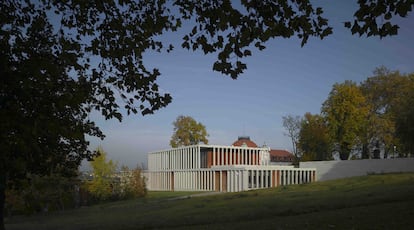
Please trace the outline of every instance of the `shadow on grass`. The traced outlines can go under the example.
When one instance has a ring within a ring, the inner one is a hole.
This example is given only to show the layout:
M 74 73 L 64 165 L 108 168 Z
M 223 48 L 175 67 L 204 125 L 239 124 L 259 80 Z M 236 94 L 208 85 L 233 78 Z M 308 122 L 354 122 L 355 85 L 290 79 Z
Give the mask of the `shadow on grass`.
M 406 229 L 408 222 L 412 217 L 414 204 L 414 174 L 391 174 L 387 175 L 376 175 L 302 185 L 295 185 L 273 189 L 259 190 L 237 193 L 226 193 L 199 197 L 195 194 L 181 193 L 168 194 L 168 192 L 150 194 L 147 198 L 121 202 L 117 202 L 58 213 L 28 217 L 15 217 L 7 221 L 6 225 L 7 229 L 153 229 L 165 228 L 188 229 L 244 229 L 248 227 L 259 229 L 290 229 L 294 228 L 317 229 L 319 225 L 323 228 L 349 229 L 358 226 L 367 226 L 371 229 L 379 228 Z M 388 219 L 399 220 L 403 225 L 396 225 L 395 221 L 381 223 Z M 175 200 L 171 197 L 186 197 L 186 199 Z

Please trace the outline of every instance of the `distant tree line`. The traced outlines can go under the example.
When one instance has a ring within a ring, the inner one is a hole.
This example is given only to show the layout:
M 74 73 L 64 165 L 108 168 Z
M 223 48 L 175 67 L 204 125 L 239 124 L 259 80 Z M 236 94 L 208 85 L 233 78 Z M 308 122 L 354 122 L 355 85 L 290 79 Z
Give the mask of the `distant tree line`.
M 295 155 L 303 161 L 310 160 L 331 160 L 335 152 L 343 160 L 359 158 L 379 158 L 381 151 L 385 157 L 405 157 L 414 153 L 414 73 L 403 74 L 398 71 L 391 71 L 384 67 L 379 67 L 374 71 L 372 76 L 359 84 L 349 81 L 334 84 L 328 97 L 322 105 L 320 114 L 305 113 L 303 117 L 290 115 L 283 117 L 284 126 L 296 150 Z

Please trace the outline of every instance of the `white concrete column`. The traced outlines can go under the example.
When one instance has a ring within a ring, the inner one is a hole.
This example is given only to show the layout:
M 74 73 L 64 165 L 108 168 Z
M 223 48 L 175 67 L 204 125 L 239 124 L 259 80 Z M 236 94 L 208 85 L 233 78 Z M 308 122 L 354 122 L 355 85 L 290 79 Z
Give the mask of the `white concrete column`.
M 193 190 L 197 191 L 198 187 L 196 186 L 198 186 L 197 175 L 197 171 L 193 171 L 193 175 L 192 173 L 193 176 L 193 180 L 192 178 L 193 182 Z
M 203 171 L 200 171 L 200 190 L 204 190 L 204 175 Z
M 187 162 L 187 169 L 191 169 L 191 163 L 192 163 L 191 159 L 190 148 L 186 148 Z
M 264 170 L 261 170 L 261 188 L 264 188 L 265 186 L 265 174 L 264 176 L 265 172 Z
M 233 173 L 233 186 L 234 184 L 233 188 L 233 192 L 237 192 L 238 184 L 238 178 L 237 171 L 234 170 Z
M 164 162 L 164 168 L 162 169 L 168 169 L 168 157 L 167 152 L 163 152 Z
M 162 155 L 163 159 L 163 168 L 164 170 L 167 169 L 167 162 L 168 164 L 167 159 L 167 153 L 164 151 Z
M 270 176 L 270 183 L 269 187 L 272 187 L 272 184 L 274 183 L 276 188 L 276 184 L 277 183 L 272 182 L 274 181 L 274 179 L 273 174 L 274 170 L 270 170 L 269 173 L 270 173 L 269 178 Z
M 196 147 L 191 148 L 193 149 L 194 157 L 194 161 L 193 163 L 194 169 L 198 169 L 198 153 Z
M 186 169 L 190 168 L 188 167 L 189 161 L 188 149 L 187 148 L 183 148 L 182 150 L 184 155 L 184 160 L 185 158 L 184 165 L 185 169 Z M 187 178 L 187 183 L 188 181 L 188 176 Z M 187 176 L 189 175 L 188 173 Z
M 286 170 L 286 183 L 284 184 L 289 185 L 290 185 L 290 170 Z
M 236 171 L 232 170 L 232 179 L 231 177 L 232 183 L 232 192 L 235 192 L 237 188 L 237 180 Z
M 208 176 L 206 171 L 204 171 L 204 190 L 206 191 L 208 187 Z
M 208 172 L 206 171 L 204 171 L 204 179 L 205 177 L 204 183 L 205 187 L 204 185 L 204 190 L 207 191 L 208 189 L 208 182 L 209 184 L 208 178 L 209 180 L 208 176 Z
M 216 180 L 215 171 L 210 172 L 212 173 L 212 191 L 216 191 Z
M 161 153 L 156 154 L 158 155 L 158 170 L 161 170 L 162 169 L 161 160 Z
M 243 185 L 242 189 L 245 191 L 248 190 L 248 170 L 244 170 L 242 171 L 243 177 Z
M 172 161 L 172 168 L 170 169 L 176 169 L 176 157 L 172 150 L 168 151 L 170 152 Z
M 182 159 L 181 152 L 179 152 L 176 148 L 175 153 L 177 156 L 177 161 L 178 169 L 182 169 Z
M 255 174 L 255 188 L 259 188 L 259 175 L 258 170 L 254 170 Z
M 224 165 L 228 165 L 227 148 L 226 150 L 226 148 L 222 148 L 224 155 Z
M 239 178 L 239 187 L 238 191 L 243 191 L 243 185 L 244 179 L 244 175 L 242 170 L 239 170 L 239 176 L 238 174 Z M 240 158 L 239 159 L 240 161 Z
M 208 171 L 208 179 L 209 177 L 208 182 L 209 180 L 208 186 L 208 190 L 211 191 L 212 189 L 212 184 L 213 180 L 211 171 Z
M 199 183 L 200 185 L 199 181 L 198 176 L 199 178 L 199 172 L 198 170 L 194 172 L 194 182 L 195 186 L 194 184 L 194 188 L 197 192 L 199 189 Z
M 183 163 L 183 167 L 181 168 L 186 169 L 186 165 L 187 161 L 186 156 L 184 149 L 180 149 L 180 151 L 182 155 Z
M 189 167 L 190 169 L 194 169 L 194 162 L 193 149 L 191 146 L 188 151 L 189 151 L 189 159 L 190 159 L 189 163 Z
M 232 165 L 234 164 L 233 160 L 234 162 L 233 155 L 233 151 L 232 153 L 231 149 L 227 148 L 228 152 L 228 155 L 229 163 L 227 164 Z
M 190 149 L 189 147 L 190 161 L 190 168 L 192 169 L 196 169 L 198 165 L 197 164 L 197 155 L 195 150 L 192 146 Z
M 207 187 L 206 187 L 209 192 L 211 188 L 211 178 L 210 171 L 208 171 L 206 172 L 207 176 Z
M 219 174 L 219 191 L 222 192 L 223 190 L 223 184 L 222 181 L 223 183 L 222 178 L 222 172 L 220 169 Z
M 184 152 L 180 149 L 181 150 L 176 150 L 180 152 L 181 160 L 181 169 L 185 169 L 185 159 Z
M 215 180 L 214 173 L 213 171 L 209 171 L 210 175 L 210 182 L 211 180 L 210 185 L 210 189 L 211 191 L 215 191 L 215 187 L 214 189 L 215 186 L 215 182 L 214 184 Z
M 191 168 L 192 161 L 191 148 L 187 147 L 186 149 L 187 161 L 187 169 L 191 169 L 192 167 Z
M 175 156 L 175 161 L 176 169 L 180 169 L 180 157 L 176 150 L 173 150 L 173 152 Z
M 160 152 L 159 155 L 159 160 L 160 170 L 164 169 L 163 168 L 163 152 Z
M 186 174 L 188 175 L 188 179 L 187 184 L 189 190 L 193 190 L 193 181 L 194 177 L 193 173 L 195 173 L 191 171 L 187 171 Z
M 231 179 L 232 175 L 232 171 L 230 170 L 228 170 L 227 173 L 227 191 L 232 192 L 232 186 L 231 181 L 232 181 Z
M 201 157 L 202 159 L 201 154 L 201 150 L 202 149 L 198 148 L 198 164 L 199 164 L 198 168 L 201 169 L 201 160 L 202 162 Z
M 241 152 L 240 164 L 243 165 L 244 164 L 244 160 L 245 156 L 244 157 L 246 149 L 242 149 L 244 150 Z
M 157 153 L 154 153 L 153 156 L 153 162 L 154 170 L 158 170 L 158 167 L 157 162 L 158 164 L 157 159 Z
M 203 171 L 200 171 L 200 190 L 203 190 L 204 188 L 204 182 Z

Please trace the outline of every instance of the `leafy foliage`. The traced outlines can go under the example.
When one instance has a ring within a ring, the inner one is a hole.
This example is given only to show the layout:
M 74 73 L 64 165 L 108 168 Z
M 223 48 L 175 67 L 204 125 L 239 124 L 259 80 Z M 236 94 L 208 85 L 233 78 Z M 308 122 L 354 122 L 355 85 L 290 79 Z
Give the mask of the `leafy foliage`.
M 176 117 L 178 118 L 173 122 L 174 130 L 173 134 L 171 138 L 170 143 L 171 147 L 174 147 L 194 145 L 201 143 L 208 144 L 208 134 L 205 127 L 202 123 L 198 122 L 189 116 L 181 116 Z
M 333 88 L 330 93 L 328 99 L 323 103 L 322 110 L 322 114 L 325 118 L 327 122 L 329 133 L 333 141 L 339 148 L 340 158 L 346 161 L 349 157 L 351 149 L 358 143 L 362 142 L 363 136 L 362 136 L 366 129 L 369 110 L 369 106 L 367 103 L 365 98 L 357 84 L 351 81 L 346 81 L 341 84 L 334 84 Z
M 310 113 L 306 113 L 301 124 L 299 135 L 298 143 L 298 147 L 303 154 L 301 161 L 319 160 L 318 161 L 331 159 L 331 144 L 327 126 L 324 118 L 320 115 L 313 115 Z
M 106 200 L 110 198 L 115 192 L 115 184 L 114 179 L 116 172 L 117 167 L 117 163 L 106 159 L 107 155 L 101 147 L 97 149 L 98 156 L 93 159 L 90 163 L 93 170 L 93 178 L 91 182 L 87 184 L 88 191 L 98 200 Z
M 72 208 L 78 206 L 78 190 L 81 182 L 76 178 L 70 178 L 57 174 L 53 174 L 47 176 L 29 175 L 30 180 L 18 180 L 19 184 L 16 183 L 15 186 L 10 186 L 6 191 L 6 202 L 5 209 L 7 215 L 14 215 L 31 214 L 41 212 L 46 212 L 58 210 L 62 211 L 68 208 Z
M 410 0 L 407 1 L 403 0 L 388 0 L 384 1 L 372 0 L 358 0 L 359 8 L 354 15 L 355 19 L 353 23 L 349 21 L 344 23 L 345 27 L 351 29 L 352 34 L 358 33 L 361 37 L 364 33 L 368 36 L 378 36 L 381 38 L 388 36 L 399 34 L 398 33 L 399 26 L 392 23 L 391 19 L 397 15 L 401 17 L 406 17 L 412 9 L 414 5 L 414 1 Z
M 414 133 L 412 129 L 413 120 L 412 111 L 412 103 L 414 100 L 414 74 L 402 74 L 397 71 L 391 71 L 384 67 L 379 67 L 374 72 L 374 76 L 370 77 L 361 84 L 361 88 L 368 101 L 372 106 L 370 112 L 370 125 L 368 131 L 368 136 L 370 140 L 376 140 L 385 144 L 387 152 L 394 151 L 394 145 L 404 152 L 414 152 L 412 146 Z
M 218 52 L 218 60 L 213 64 L 213 69 L 222 73 L 231 76 L 234 80 L 247 68 L 246 64 L 239 60 L 252 55 L 251 46 L 254 45 L 257 49 L 261 50 L 265 48 L 264 43 L 270 39 L 278 37 L 289 38 L 296 35 L 301 41 L 302 46 L 308 41 L 309 37 L 314 36 L 322 39 L 332 33 L 332 28 L 328 26 L 328 20 L 322 17 L 323 12 L 322 8 L 314 8 L 309 1 L 295 1 L 291 2 L 282 0 L 278 1 L 241 1 L 241 6 L 237 7 L 232 1 L 215 1 L 204 0 L 200 1 L 175 1 L 184 19 L 194 18 L 197 24 L 193 27 L 191 32 L 184 36 L 183 40 L 182 47 L 187 49 L 194 50 L 201 49 L 205 54 Z
M 138 167 L 135 167 L 137 168 L 130 170 L 127 166 L 123 166 L 121 170 L 121 192 L 120 196 L 124 198 L 134 198 L 146 196 L 147 192 L 145 178 L 142 174 L 142 168 Z

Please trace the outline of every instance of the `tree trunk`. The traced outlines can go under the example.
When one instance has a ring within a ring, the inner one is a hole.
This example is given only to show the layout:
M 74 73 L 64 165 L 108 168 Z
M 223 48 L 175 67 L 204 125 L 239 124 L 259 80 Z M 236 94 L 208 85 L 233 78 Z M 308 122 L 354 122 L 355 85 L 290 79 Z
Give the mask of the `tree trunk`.
M 342 143 L 340 147 L 340 159 L 343 160 L 347 160 L 349 159 L 350 151 L 348 147 L 348 144 L 346 143 Z
M 362 151 L 361 158 L 364 159 L 369 159 L 369 150 L 367 142 L 366 144 L 365 142 L 362 146 Z

